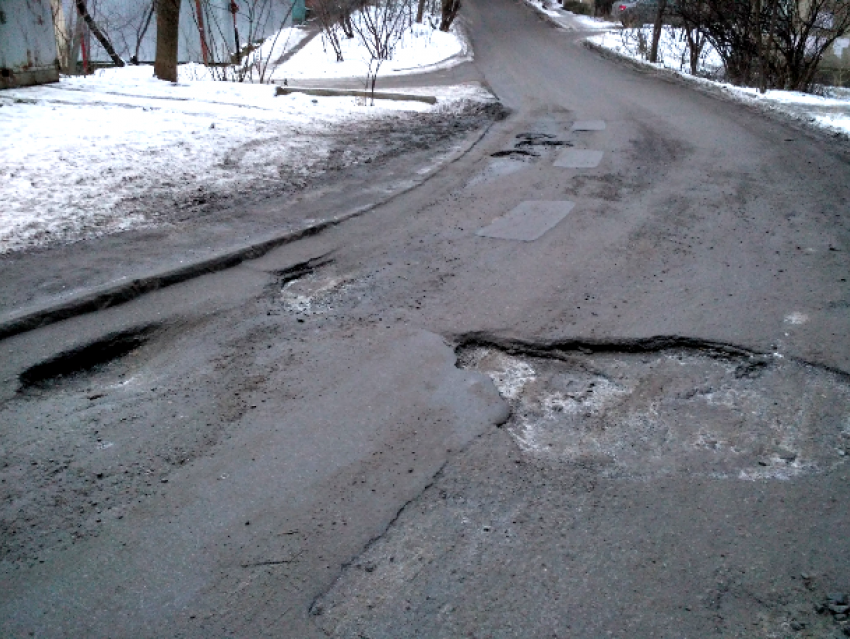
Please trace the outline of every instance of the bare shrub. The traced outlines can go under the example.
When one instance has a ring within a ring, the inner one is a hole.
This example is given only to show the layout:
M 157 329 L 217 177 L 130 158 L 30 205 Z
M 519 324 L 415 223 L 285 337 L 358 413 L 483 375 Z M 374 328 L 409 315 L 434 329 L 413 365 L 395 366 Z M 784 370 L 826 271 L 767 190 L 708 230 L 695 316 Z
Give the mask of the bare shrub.
M 825 52 L 837 39 L 850 30 L 850 3 L 845 0 L 681 0 L 677 10 L 687 27 L 699 34 L 700 40 L 695 40 L 695 46 L 706 41 L 712 45 L 722 59 L 727 80 L 738 85 L 759 87 L 762 91 L 772 88 L 801 91 L 812 91 L 819 64 Z

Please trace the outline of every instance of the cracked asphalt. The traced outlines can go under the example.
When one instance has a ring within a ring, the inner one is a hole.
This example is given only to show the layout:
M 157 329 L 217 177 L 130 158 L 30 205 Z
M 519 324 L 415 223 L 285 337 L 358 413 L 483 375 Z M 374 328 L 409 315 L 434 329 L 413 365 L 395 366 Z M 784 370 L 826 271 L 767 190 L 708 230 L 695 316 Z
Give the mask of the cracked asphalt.
M 0 341 L 0 635 L 12 637 L 349 637 L 354 638 L 453 637 L 846 637 L 846 593 L 850 592 L 850 339 L 848 149 L 836 142 L 682 84 L 606 60 L 582 46 L 580 34 L 559 30 L 513 0 L 471 0 L 464 6 L 478 70 L 512 115 L 496 124 L 469 153 L 418 187 L 369 212 L 231 267 Z M 575 205 L 533 240 L 521 204 L 532 201 Z M 505 224 L 518 239 L 480 236 L 476 232 L 514 211 Z M 570 168 L 574 149 L 602 152 L 597 166 Z M 590 119 L 606 124 L 587 131 L 573 125 Z M 336 195 L 338 207 L 357 196 L 353 189 Z

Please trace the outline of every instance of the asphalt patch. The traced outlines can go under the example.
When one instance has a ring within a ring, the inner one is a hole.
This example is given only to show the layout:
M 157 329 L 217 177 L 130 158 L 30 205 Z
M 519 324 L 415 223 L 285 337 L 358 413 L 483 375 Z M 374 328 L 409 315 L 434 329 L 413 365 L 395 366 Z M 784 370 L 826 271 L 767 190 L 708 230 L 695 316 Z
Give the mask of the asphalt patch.
M 479 230 L 476 234 L 483 237 L 521 241 L 534 241 L 553 228 L 568 215 L 576 204 L 569 201 L 529 201 L 522 203 L 507 215 L 496 220 L 489 225 Z
M 555 167 L 580 169 L 589 168 L 595 168 L 600 164 L 604 154 L 604 151 L 580 149 L 570 149 L 563 152 L 555 162 Z

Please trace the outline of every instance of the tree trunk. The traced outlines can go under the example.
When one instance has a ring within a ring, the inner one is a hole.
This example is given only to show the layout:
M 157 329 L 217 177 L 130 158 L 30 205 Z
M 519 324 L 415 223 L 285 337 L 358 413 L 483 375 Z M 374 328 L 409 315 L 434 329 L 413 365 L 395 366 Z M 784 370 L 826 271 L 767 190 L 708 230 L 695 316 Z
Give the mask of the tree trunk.
M 87 24 L 90 31 L 100 43 L 117 67 L 121 67 L 125 66 L 124 61 L 116 53 L 111 43 L 101 31 L 92 18 L 87 9 L 85 4 L 85 0 L 76 0 L 76 6 L 79 14 Z
M 83 39 L 84 31 L 84 22 L 78 18 L 74 21 L 73 34 L 70 48 L 69 59 L 69 73 L 75 75 L 79 72 L 79 61 Z
M 426 4 L 426 0 L 419 0 L 418 5 L 416 20 L 417 23 L 422 23 L 424 18 L 424 13 Z
M 51 5 L 54 27 L 54 32 L 57 44 L 59 62 L 62 72 L 69 73 L 69 62 L 70 40 L 64 11 L 61 0 L 51 0 Z
M 667 0 L 659 0 L 657 13 L 656 14 L 653 31 L 653 35 L 649 59 L 650 63 L 657 63 L 658 59 L 658 51 L 663 23 L 663 15 L 667 6 Z
M 440 30 L 444 32 L 448 32 L 451 26 L 451 25 L 460 9 L 461 4 L 461 0 L 442 0 L 441 5 L 442 12 L 441 10 L 442 17 L 441 19 Z
M 139 63 L 138 57 L 140 52 L 141 45 L 148 30 L 154 13 L 155 13 L 156 4 L 155 0 L 150 0 L 150 4 L 146 13 L 146 17 L 141 29 L 137 35 L 133 59 L 131 59 L 131 63 L 135 64 Z
M 162 80 L 172 82 L 177 82 L 178 39 L 179 32 L 180 0 L 158 0 L 157 7 L 157 36 L 156 55 L 154 69 L 154 76 Z
M 766 55 L 774 55 L 774 38 L 778 6 L 778 0 L 772 0 L 771 15 L 768 31 L 767 51 L 762 51 L 761 58 L 761 64 L 760 93 L 766 93 L 767 85 Z
M 762 94 L 766 92 L 766 75 L 767 71 L 766 56 L 764 49 L 764 36 L 762 26 L 762 15 L 763 13 L 762 0 L 755 0 L 754 6 L 756 35 L 756 47 L 759 66 L 759 87 Z

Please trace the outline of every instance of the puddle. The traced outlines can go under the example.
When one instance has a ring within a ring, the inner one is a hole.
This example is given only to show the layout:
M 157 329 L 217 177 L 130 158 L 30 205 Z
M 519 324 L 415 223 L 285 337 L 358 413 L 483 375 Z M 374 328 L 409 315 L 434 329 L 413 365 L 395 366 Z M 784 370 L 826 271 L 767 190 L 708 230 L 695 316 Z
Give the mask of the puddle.
M 664 351 L 648 354 L 562 352 L 555 358 L 510 354 L 497 348 L 479 346 L 459 349 L 459 365 L 488 374 L 514 411 L 507 427 L 518 447 L 528 455 L 555 462 L 593 461 L 605 476 L 635 478 L 683 474 L 727 479 L 790 479 L 803 473 L 818 472 L 843 463 L 850 451 L 850 387 L 846 380 L 832 373 L 776 357 L 721 357 L 694 349 Z

